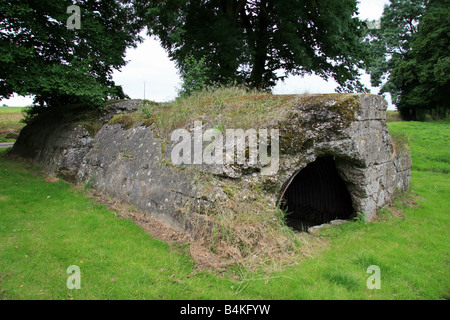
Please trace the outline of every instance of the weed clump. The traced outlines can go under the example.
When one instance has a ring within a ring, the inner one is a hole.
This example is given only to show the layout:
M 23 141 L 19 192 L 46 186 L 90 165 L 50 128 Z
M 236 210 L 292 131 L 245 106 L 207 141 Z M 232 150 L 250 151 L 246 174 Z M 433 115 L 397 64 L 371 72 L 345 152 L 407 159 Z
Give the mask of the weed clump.
M 135 124 L 135 120 L 132 114 L 120 114 L 115 116 L 107 123 L 112 125 L 119 124 L 121 125 L 123 129 L 127 130 L 131 128 Z
M 301 236 L 286 225 L 284 212 L 276 206 L 271 205 L 270 195 L 260 189 L 259 185 L 241 180 L 224 179 L 204 173 L 198 173 L 201 192 L 200 199 L 209 199 L 205 201 L 188 203 L 179 211 L 190 221 L 191 229 L 190 233 L 195 240 L 191 245 L 191 255 L 198 265 L 210 267 L 215 269 L 228 267 L 232 265 L 240 265 L 250 270 L 264 266 L 272 269 L 283 265 L 292 264 L 297 252 L 302 248 Z

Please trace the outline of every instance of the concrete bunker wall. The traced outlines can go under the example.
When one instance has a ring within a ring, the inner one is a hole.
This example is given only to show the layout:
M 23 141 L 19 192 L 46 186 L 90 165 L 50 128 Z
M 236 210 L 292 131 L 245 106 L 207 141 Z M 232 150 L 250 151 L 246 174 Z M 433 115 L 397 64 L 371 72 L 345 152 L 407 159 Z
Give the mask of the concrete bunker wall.
M 276 175 L 264 176 L 260 174 L 263 165 L 257 164 L 253 166 L 225 165 L 218 170 L 217 166 L 203 166 L 182 169 L 167 163 L 173 144 L 158 137 L 153 127 L 139 123 L 131 128 L 124 128 L 119 124 L 107 124 L 115 114 L 137 111 L 142 101 L 125 101 L 108 106 L 101 117 L 102 127 L 96 134 L 90 134 L 85 125 L 61 122 L 50 125 L 43 119 L 34 122 L 23 130 L 13 149 L 13 153 L 33 159 L 50 173 L 58 175 L 75 183 L 89 183 L 100 192 L 134 204 L 140 209 L 155 217 L 183 230 L 192 230 L 193 221 L 179 210 L 188 204 L 193 207 L 215 202 L 228 194 L 218 185 L 210 186 L 214 192 L 204 195 L 205 181 L 199 181 L 199 172 L 210 174 L 219 179 L 242 184 L 238 187 L 249 185 L 259 185 L 271 206 L 276 207 L 282 198 L 291 192 L 288 187 L 296 180 L 309 165 L 325 160 L 329 165 L 320 165 L 313 170 L 324 173 L 334 167 L 338 177 L 331 181 L 337 190 L 345 188 L 345 192 L 334 197 L 351 197 L 351 214 L 346 200 L 336 205 L 345 207 L 345 215 L 320 212 L 324 219 L 312 218 L 310 224 L 324 222 L 333 218 L 348 218 L 362 212 L 368 221 L 376 215 L 376 211 L 390 201 L 396 190 L 405 191 L 409 188 L 411 160 L 407 151 L 397 152 L 393 146 L 385 121 L 386 101 L 381 97 L 363 94 L 341 95 L 300 95 L 284 114 L 267 126 L 280 129 L 280 156 L 279 169 Z M 327 178 L 317 179 L 326 185 Z M 323 201 L 333 207 L 332 200 Z M 333 212 L 336 208 L 328 208 L 326 212 Z M 325 191 L 325 199 L 332 198 Z M 294 194 L 301 189 L 294 187 Z M 320 206 L 316 210 L 323 211 Z

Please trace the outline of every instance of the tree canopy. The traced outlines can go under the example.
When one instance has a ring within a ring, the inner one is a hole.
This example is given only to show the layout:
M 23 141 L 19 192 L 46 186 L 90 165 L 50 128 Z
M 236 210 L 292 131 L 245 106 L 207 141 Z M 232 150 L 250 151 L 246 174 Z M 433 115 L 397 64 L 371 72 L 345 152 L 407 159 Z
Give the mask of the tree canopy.
M 370 74 L 372 85 L 382 87 L 380 93 L 390 93 L 394 103 L 404 119 L 409 120 L 423 120 L 426 113 L 431 113 L 437 117 L 445 117 L 448 109 L 450 66 L 450 60 L 449 56 L 450 48 L 449 40 L 450 36 L 450 0 L 391 0 L 390 4 L 385 6 L 381 20 L 380 29 L 371 31 L 369 38 L 370 50 L 374 58 L 367 70 Z
M 437 118 L 446 117 L 450 107 L 450 54 L 450 10 L 449 1 L 432 1 L 428 4 L 426 12 L 420 22 L 416 37 L 410 42 L 410 49 L 398 63 L 391 73 L 391 81 L 399 92 L 397 106 L 403 118 L 409 120 L 423 120 L 426 112 Z
M 382 86 L 381 93 L 391 92 L 394 103 L 408 115 L 415 117 L 414 110 L 425 109 L 445 113 L 447 109 L 449 78 L 449 0 L 393 0 L 385 7 L 379 29 L 368 31 L 367 27 L 357 16 L 357 0 L 164 0 L 0 0 L 0 98 L 9 98 L 14 92 L 23 95 L 34 95 L 40 104 L 50 106 L 87 102 L 96 105 L 109 98 L 122 98 L 126 95 L 113 81 L 112 72 L 126 64 L 125 48 L 136 46 L 140 40 L 139 33 L 144 26 L 148 26 L 148 33 L 158 37 L 162 45 L 177 65 L 184 81 L 183 93 L 188 93 L 204 85 L 237 83 L 260 89 L 269 89 L 289 75 L 317 74 L 326 80 L 333 79 L 339 84 L 338 91 L 367 91 L 358 78 L 363 68 L 370 73 L 373 86 Z M 75 3 L 81 10 L 80 29 L 68 29 L 69 7 Z
M 144 16 L 150 35 L 158 36 L 162 45 L 183 72 L 186 68 L 185 60 L 190 56 L 196 60 L 205 59 L 205 67 L 209 70 L 210 78 L 219 83 L 233 82 L 264 89 L 274 86 L 277 80 L 283 79 L 289 75 L 302 75 L 314 73 L 325 79 L 333 78 L 338 82 L 340 91 L 363 91 L 364 87 L 359 80 L 359 69 L 365 66 L 366 52 L 362 38 L 365 34 L 364 24 L 356 17 L 357 7 L 357 0 L 323 0 L 319 1 L 303 0 L 193 0 L 172 0 L 156 1 L 144 1 L 143 8 Z
M 377 87 L 381 86 L 380 94 L 390 93 L 394 104 L 398 104 L 399 91 L 395 84 L 390 77 L 392 72 L 411 49 L 411 43 L 416 36 L 418 31 L 418 24 L 424 13 L 429 0 L 391 0 L 389 4 L 385 6 L 381 19 L 380 28 L 371 30 L 369 38 L 369 49 L 373 58 L 367 71 L 371 76 L 371 82 L 372 86 Z
M 134 46 L 139 39 L 140 26 L 132 1 L 124 0 L 85 0 L 75 1 L 81 10 L 81 29 L 71 29 L 67 28 L 67 21 L 70 16 L 66 9 L 74 3 L 69 0 L 0 0 L 0 98 L 9 98 L 14 92 L 23 95 L 35 95 L 35 101 L 50 106 L 85 102 L 98 103 L 107 98 L 124 96 L 123 91 L 115 85 L 112 79 L 112 71 L 125 65 L 125 51 L 127 47 Z

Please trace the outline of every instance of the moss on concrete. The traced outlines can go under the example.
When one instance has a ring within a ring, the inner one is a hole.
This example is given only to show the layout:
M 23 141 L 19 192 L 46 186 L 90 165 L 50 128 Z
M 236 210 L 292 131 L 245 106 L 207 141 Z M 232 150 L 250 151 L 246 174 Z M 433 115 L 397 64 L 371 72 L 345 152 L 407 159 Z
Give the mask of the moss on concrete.
M 127 130 L 134 126 L 136 122 L 135 119 L 135 117 L 131 114 L 120 114 L 115 116 L 107 123 L 112 125 L 119 124 L 121 125 L 123 129 Z
M 359 107 L 359 95 L 355 94 L 321 94 L 319 95 L 306 95 L 302 97 L 302 103 L 310 107 L 317 108 L 326 108 L 336 113 L 340 116 L 342 120 L 349 122 L 353 122 L 355 119 L 355 113 Z

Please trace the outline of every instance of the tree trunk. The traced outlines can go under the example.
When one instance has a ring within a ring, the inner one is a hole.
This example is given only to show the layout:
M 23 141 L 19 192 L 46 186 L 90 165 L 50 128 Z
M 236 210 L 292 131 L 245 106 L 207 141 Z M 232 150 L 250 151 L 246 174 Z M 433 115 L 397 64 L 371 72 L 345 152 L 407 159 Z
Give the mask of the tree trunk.
M 265 89 L 268 85 L 264 80 L 264 75 L 266 71 L 266 67 L 267 55 L 269 43 L 269 33 L 268 35 L 269 20 L 267 14 L 267 1 L 261 1 L 258 14 L 258 21 L 257 25 L 255 29 L 255 38 L 254 51 L 253 66 L 250 78 L 250 85 L 258 89 Z

